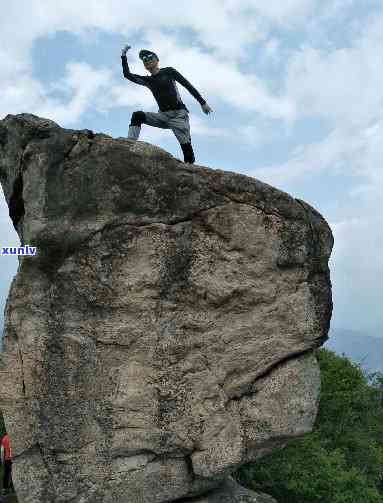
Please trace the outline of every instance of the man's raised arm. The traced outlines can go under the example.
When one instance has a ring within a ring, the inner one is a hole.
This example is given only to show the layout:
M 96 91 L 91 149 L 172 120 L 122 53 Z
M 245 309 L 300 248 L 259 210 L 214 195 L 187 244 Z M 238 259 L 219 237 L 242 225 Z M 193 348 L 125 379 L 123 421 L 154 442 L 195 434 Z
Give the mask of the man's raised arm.
M 133 82 L 140 85 L 147 86 L 147 81 L 148 77 L 146 76 L 142 76 L 135 74 L 131 73 L 128 65 L 127 60 L 126 54 L 127 52 L 130 48 L 130 46 L 126 45 L 122 50 L 121 57 L 123 72 L 124 77 Z
M 200 104 L 204 112 L 208 114 L 212 111 L 210 107 L 208 106 L 206 102 L 199 93 L 190 83 L 186 78 L 181 75 L 178 71 L 171 67 L 172 74 L 174 79 L 187 89 L 190 93 Z

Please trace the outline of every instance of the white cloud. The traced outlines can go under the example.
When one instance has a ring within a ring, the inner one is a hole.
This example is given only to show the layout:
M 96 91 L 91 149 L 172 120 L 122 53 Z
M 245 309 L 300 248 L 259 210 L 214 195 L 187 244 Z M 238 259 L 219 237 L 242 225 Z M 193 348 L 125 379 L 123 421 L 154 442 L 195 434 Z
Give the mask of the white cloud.
M 364 184 L 375 187 L 378 183 L 383 190 L 383 178 L 380 163 L 383 156 L 383 82 L 383 67 L 379 62 L 383 47 L 383 15 L 376 17 L 365 30 L 363 37 L 354 41 L 352 48 L 326 51 L 305 47 L 295 53 L 290 60 L 286 77 L 286 87 L 287 101 L 294 103 L 299 118 L 322 118 L 332 129 L 331 133 L 321 141 L 313 144 L 304 143 L 294 151 L 288 161 L 281 165 L 259 168 L 256 174 L 271 183 L 280 183 L 309 176 L 313 173 L 330 171 L 365 178 Z
M 190 78 L 191 74 L 198 77 L 193 78 L 193 85 L 200 88 L 210 102 L 222 102 L 243 110 L 253 111 L 266 116 L 291 120 L 294 115 L 294 108 L 288 100 L 273 95 L 262 81 L 253 74 L 248 75 L 241 73 L 237 63 L 243 59 L 246 45 L 265 36 L 257 30 L 256 17 L 248 15 L 239 3 L 236 11 L 216 0 L 207 3 L 200 0 L 186 4 L 166 2 L 153 14 L 152 1 L 132 1 L 128 4 L 119 0 L 101 1 L 96 3 L 88 1 L 79 2 L 69 1 L 50 4 L 36 0 L 12 5 L 0 22 L 1 37 L 8 42 L 12 40 L 12 58 L 0 52 L 0 63 L 5 71 L 3 75 L 3 91 L 1 111 L 5 113 L 11 112 L 46 110 L 54 117 L 60 117 L 65 124 L 76 122 L 88 106 L 94 106 L 95 88 L 82 81 L 85 90 L 80 90 L 77 82 L 70 82 L 74 77 L 75 68 L 68 68 L 67 83 L 72 92 L 69 101 L 53 99 L 49 89 L 33 77 L 29 57 L 31 48 L 35 40 L 42 37 L 52 35 L 58 30 L 75 32 L 85 40 L 92 28 L 122 35 L 128 40 L 127 33 L 131 36 L 143 28 L 148 45 L 156 48 L 162 60 L 175 62 L 167 66 L 176 66 Z M 119 84 L 114 83 L 110 88 L 110 97 L 117 97 L 117 103 L 105 96 L 103 108 L 118 105 L 126 100 Z M 101 70 L 92 69 L 83 62 L 77 61 L 78 69 L 96 77 L 98 88 L 108 93 L 108 87 L 99 81 L 107 77 L 100 74 Z M 182 26 L 190 28 L 196 35 L 200 45 L 185 46 L 180 39 L 179 30 Z M 141 103 L 142 90 L 134 90 L 131 95 L 133 103 Z M 173 29 L 172 34 L 163 35 L 162 29 Z M 17 34 L 12 33 L 17 24 Z
M 200 117 L 194 114 L 189 114 L 189 118 L 191 129 L 192 135 L 200 135 L 219 138 L 222 139 L 235 141 L 236 139 L 234 132 L 228 128 L 216 127 L 209 125 L 215 122 L 214 110 L 213 113 L 209 115 L 208 119 L 204 120 Z
M 383 16 L 379 15 L 364 29 L 362 38 L 356 39 L 351 47 L 328 51 L 316 49 L 309 46 L 303 47 L 292 56 L 289 62 L 286 80 L 286 94 L 295 103 L 300 115 L 318 116 L 334 123 L 360 124 L 364 125 L 381 114 L 383 107 L 383 94 L 377 91 L 383 88 L 383 68 L 381 64 L 381 55 L 383 48 Z
M 378 327 L 383 327 L 383 312 L 381 308 L 383 267 L 383 256 L 381 252 L 383 248 L 383 216 L 376 213 L 374 207 L 370 207 L 370 211 L 363 211 L 360 215 L 344 220 L 332 225 L 335 241 L 331 264 L 334 301 L 334 311 L 333 324 L 338 325 L 349 323 L 347 327 L 376 334 Z
M 320 142 L 311 144 L 304 144 L 297 148 L 288 161 L 281 164 L 260 168 L 255 171 L 255 175 L 259 178 L 269 183 L 278 185 L 296 180 L 301 180 L 305 177 L 321 172 L 331 171 L 339 173 L 348 170 L 347 175 L 355 174 L 359 165 L 356 163 L 356 159 L 360 159 L 363 151 L 365 153 L 365 143 L 357 131 L 352 133 L 347 130 L 343 131 L 341 129 L 333 131 L 327 138 Z
M 60 90 L 69 94 L 70 98 L 69 102 L 65 103 L 56 99 L 41 97 L 41 102 L 32 108 L 34 114 L 41 116 L 48 117 L 61 124 L 66 124 L 75 123 L 87 109 L 91 107 L 96 110 L 100 111 L 104 111 L 109 107 L 105 94 L 108 91 L 112 81 L 112 72 L 107 69 L 96 69 L 85 63 L 71 62 L 66 64 L 66 73 L 64 78 L 53 86 L 51 90 L 55 91 Z
M 259 15 L 275 23 L 285 24 L 285 23 L 295 25 L 303 21 L 311 12 L 316 3 L 316 0 L 285 0 L 282 2 L 279 0 L 242 0 L 240 4 L 242 9 L 252 9 Z M 227 0 L 225 4 L 233 8 L 240 3 L 235 0 Z
M 101 112 L 106 110 L 110 106 L 106 96 L 112 82 L 112 72 L 107 69 L 96 69 L 85 63 L 69 62 L 66 66 L 66 72 L 63 79 L 53 84 L 44 87 L 40 82 L 26 74 L 16 85 L 10 82 L 3 90 L 2 99 L 0 103 L 0 115 L 13 114 L 26 112 L 50 118 L 62 125 L 69 125 L 77 122 L 85 111 L 91 107 Z M 58 90 L 68 95 L 68 99 L 57 97 Z
M 281 43 L 277 38 L 271 38 L 265 43 L 264 50 L 264 54 L 263 58 L 266 60 L 273 60 L 271 61 L 279 60 L 280 57 Z
M 136 85 L 130 85 L 125 82 L 120 84 L 115 81 L 110 89 L 108 94 L 110 98 L 110 102 L 113 106 L 118 107 L 124 106 L 135 107 L 139 110 L 143 108 L 148 111 L 156 111 L 157 109 L 155 102 L 148 99 L 148 90 L 142 86 Z

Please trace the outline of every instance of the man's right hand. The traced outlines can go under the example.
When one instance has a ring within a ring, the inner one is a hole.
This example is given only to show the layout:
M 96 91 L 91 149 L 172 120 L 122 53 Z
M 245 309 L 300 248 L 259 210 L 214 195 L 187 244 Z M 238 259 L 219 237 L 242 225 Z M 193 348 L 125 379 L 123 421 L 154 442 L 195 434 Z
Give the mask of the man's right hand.
M 208 114 L 212 112 L 213 111 L 209 106 L 207 103 L 203 103 L 205 104 L 201 105 L 202 109 L 206 115 L 207 114 Z
M 127 45 L 123 47 L 121 54 L 121 56 L 125 56 L 127 52 L 131 47 L 130 45 Z

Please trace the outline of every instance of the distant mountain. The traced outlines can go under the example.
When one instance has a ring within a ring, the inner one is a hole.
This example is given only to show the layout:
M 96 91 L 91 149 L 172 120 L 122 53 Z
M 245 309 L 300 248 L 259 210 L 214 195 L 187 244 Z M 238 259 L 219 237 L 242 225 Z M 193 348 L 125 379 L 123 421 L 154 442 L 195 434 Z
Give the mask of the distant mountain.
M 360 363 L 363 369 L 371 372 L 376 371 L 383 371 L 383 337 L 377 337 L 365 335 L 361 332 L 347 329 L 330 329 L 329 339 L 324 346 L 340 355 L 344 353 L 349 358 L 356 363 Z

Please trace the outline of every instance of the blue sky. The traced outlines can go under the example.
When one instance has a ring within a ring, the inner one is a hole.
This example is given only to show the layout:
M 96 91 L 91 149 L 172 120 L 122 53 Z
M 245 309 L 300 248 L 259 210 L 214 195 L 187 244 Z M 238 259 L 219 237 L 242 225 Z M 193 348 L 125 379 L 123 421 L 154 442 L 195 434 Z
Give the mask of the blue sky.
M 197 88 L 214 111 L 207 117 L 192 96 L 180 85 L 179 90 L 190 112 L 191 131 L 197 164 L 241 173 L 258 178 L 310 203 L 327 219 L 334 233 L 335 245 L 330 263 L 334 299 L 333 328 L 350 328 L 370 335 L 383 336 L 383 311 L 381 307 L 383 272 L 383 217 L 381 206 L 383 187 L 382 161 L 383 157 L 383 5 L 381 0 L 210 0 L 194 0 L 188 4 L 163 0 L 159 5 L 149 0 L 131 1 L 112 0 L 78 1 L 21 0 L 7 6 L 7 15 L 0 18 L 0 58 L 2 86 L 0 116 L 28 112 L 55 120 L 62 127 L 90 129 L 117 137 L 127 135 L 131 115 L 134 110 L 157 111 L 156 103 L 148 90 L 122 78 L 120 54 L 122 46 L 128 43 L 133 47 L 127 57 L 133 73 L 147 74 L 137 54 L 141 48 L 153 49 L 160 57 L 160 66 L 174 66 Z M 143 126 L 140 139 L 157 144 L 182 160 L 180 148 L 172 132 Z M 0 307 L 2 311 L 11 280 L 17 269 L 17 259 L 0 257 Z M 19 244 L 8 217 L 8 211 L 2 195 L 0 203 L 0 246 Z

